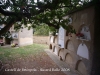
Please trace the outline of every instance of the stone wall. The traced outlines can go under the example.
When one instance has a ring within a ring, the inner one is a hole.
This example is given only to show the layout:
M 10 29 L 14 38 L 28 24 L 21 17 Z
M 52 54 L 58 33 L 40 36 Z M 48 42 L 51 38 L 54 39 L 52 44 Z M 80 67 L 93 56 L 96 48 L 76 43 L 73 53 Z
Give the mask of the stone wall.
M 48 42 L 49 36 L 33 36 L 34 43 L 43 44 L 48 44 Z
M 19 31 L 19 35 L 18 39 L 19 45 L 20 46 L 30 45 L 33 44 L 33 29 L 28 30 L 28 28 L 23 28 L 23 29 Z

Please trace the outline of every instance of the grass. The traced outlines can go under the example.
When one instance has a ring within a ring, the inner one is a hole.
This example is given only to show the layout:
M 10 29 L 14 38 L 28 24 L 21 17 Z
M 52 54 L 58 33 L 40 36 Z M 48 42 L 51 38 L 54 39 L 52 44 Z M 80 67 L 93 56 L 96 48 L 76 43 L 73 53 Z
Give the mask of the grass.
M 44 51 L 44 49 L 48 48 L 48 46 L 47 45 L 39 44 L 32 44 L 34 45 L 30 45 L 17 48 L 5 48 L 1 47 L 0 50 L 0 60 L 3 62 L 10 60 L 10 61 L 13 60 L 17 58 L 21 58 L 22 56 L 22 58 L 27 57 L 30 55 L 36 55 Z

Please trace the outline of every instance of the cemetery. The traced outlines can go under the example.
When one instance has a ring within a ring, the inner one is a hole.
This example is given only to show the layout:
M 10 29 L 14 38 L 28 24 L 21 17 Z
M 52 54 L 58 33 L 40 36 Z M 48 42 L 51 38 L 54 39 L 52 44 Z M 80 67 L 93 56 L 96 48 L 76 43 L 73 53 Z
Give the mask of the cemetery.
M 0 1 L 0 18 L 1 16 L 0 24 L 1 22 L 0 29 L 0 46 L 1 44 L 0 51 L 0 75 L 19 75 L 17 74 L 23 75 L 21 74 L 28 75 L 57 75 L 100 75 L 100 34 L 99 36 L 100 29 L 100 0 L 49 0 L 14 0 L 16 1 L 10 0 L 4 0 Z M 36 68 L 38 72 L 19 72 L 21 73 L 15 72 L 7 72 L 3 70 L 10 67 L 13 68 L 15 67 L 20 68 L 26 67 L 24 68 Z M 66 68 L 66 66 L 70 69 L 70 73 L 62 71 L 54 72 L 42 72 L 37 69 L 43 68 L 47 68 L 45 69 L 52 68 L 61 68 L 61 66 Z M 37 27 L 38 27 L 38 29 L 41 33 L 38 34 L 44 33 L 45 29 L 51 30 L 52 32 L 49 36 L 45 37 L 40 37 L 36 36 L 34 37 L 33 35 L 36 30 L 32 31 Z M 11 34 L 12 35 L 6 38 L 6 36 L 2 36 L 2 35 L 7 32 Z M 11 45 L 8 49 L 8 47 L 2 47 L 7 44 Z M 17 31 L 14 28 L 14 25 L 18 25 L 15 28 L 21 30 Z M 39 30 L 41 29 L 43 24 L 45 25 L 42 30 Z M 1 27 L 3 23 L 5 26 Z M 48 47 L 45 45 L 43 44 L 48 44 Z M 15 47 L 16 45 L 20 47 Z M 40 44 L 35 44 L 35 43 L 39 43 Z M 45 48 L 49 48 L 50 49 L 45 49 Z M 20 24 L 17 23 L 21 22 L 20 23 Z M 8 38 L 11 37 L 13 38 Z

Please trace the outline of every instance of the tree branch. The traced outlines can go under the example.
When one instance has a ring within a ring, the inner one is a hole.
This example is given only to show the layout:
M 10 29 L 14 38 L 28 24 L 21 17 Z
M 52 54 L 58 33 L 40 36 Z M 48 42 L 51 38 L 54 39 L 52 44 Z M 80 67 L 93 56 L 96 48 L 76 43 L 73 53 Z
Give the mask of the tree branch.
M 25 16 L 26 15 L 31 13 L 28 13 L 16 12 L 4 11 L 1 7 L 0 9 L 0 13 L 6 16 L 16 16 L 22 14 Z
M 12 26 L 17 20 L 17 18 L 15 19 L 16 18 L 12 18 L 6 26 L 0 30 L 0 35 L 1 35 L 9 30 Z
M 49 26 L 51 26 L 57 29 L 59 29 L 59 25 L 55 25 L 52 23 L 48 22 L 44 21 L 46 22 L 42 22 L 48 25 Z M 42 20 L 36 17 L 33 18 L 40 21 L 42 21 Z
M 49 26 L 51 26 L 55 28 L 55 29 L 59 29 L 59 24 L 58 26 L 48 22 L 44 22 Z

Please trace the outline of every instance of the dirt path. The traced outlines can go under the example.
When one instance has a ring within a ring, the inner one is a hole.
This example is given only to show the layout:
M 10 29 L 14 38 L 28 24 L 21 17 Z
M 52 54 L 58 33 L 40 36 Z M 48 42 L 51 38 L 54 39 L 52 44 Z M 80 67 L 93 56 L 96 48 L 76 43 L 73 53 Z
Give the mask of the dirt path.
M 18 58 L 13 61 L 7 61 L 7 65 L 8 64 L 11 66 L 7 69 L 5 69 L 5 72 L 1 75 L 65 75 L 60 69 L 52 60 L 46 53 L 45 51 L 40 53 L 37 55 L 33 55 L 35 56 L 31 55 L 28 57 L 22 58 Z M 13 70 L 15 71 L 10 71 Z M 44 70 L 46 71 L 43 71 Z

